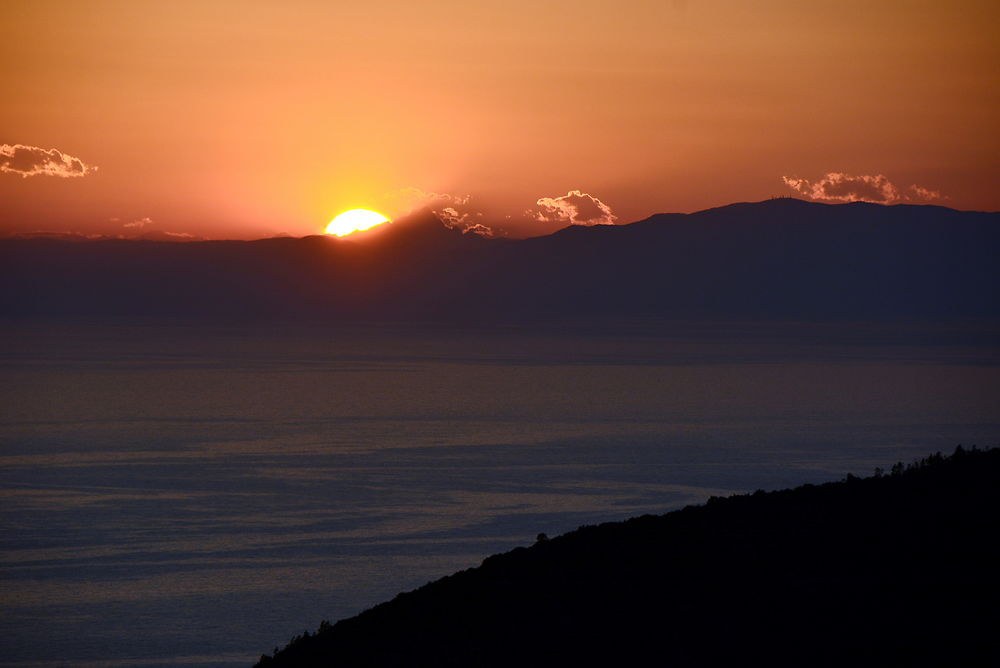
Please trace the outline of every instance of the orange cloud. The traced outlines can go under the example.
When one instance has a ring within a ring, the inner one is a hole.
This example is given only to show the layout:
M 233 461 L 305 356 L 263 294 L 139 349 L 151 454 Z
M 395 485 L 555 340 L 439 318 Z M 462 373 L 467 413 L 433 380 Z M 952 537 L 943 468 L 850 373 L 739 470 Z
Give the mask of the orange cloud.
M 783 182 L 793 190 L 813 200 L 851 202 L 859 201 L 886 204 L 904 201 L 929 201 L 942 199 L 942 193 L 913 184 L 904 190 L 894 184 L 884 174 L 870 175 L 853 175 L 837 172 L 830 172 L 817 181 L 794 177 L 782 176 Z
M 609 206 L 596 197 L 578 190 L 571 190 L 566 195 L 554 198 L 544 197 L 537 200 L 536 205 L 542 209 L 533 216 L 538 222 L 564 222 L 574 225 L 613 225 L 617 219 Z
M 929 201 L 945 199 L 939 191 L 932 190 L 915 185 L 911 185 L 908 190 L 913 194 L 907 198 L 913 200 Z
M 61 152 L 56 149 L 46 149 L 18 144 L 1 144 L 0 149 L 0 172 L 17 174 L 24 178 L 38 175 L 55 176 L 63 178 L 72 178 L 81 177 L 97 170 L 96 166 L 86 164 L 80 159 Z

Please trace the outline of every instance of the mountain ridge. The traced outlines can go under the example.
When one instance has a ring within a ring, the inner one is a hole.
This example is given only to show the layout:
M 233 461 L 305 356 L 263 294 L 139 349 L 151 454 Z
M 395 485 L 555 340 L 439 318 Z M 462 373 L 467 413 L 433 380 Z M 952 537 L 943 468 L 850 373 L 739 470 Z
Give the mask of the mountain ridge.
M 728 205 L 691 214 L 661 214 L 627 225 L 565 228 L 550 235 L 519 240 L 492 240 L 449 228 L 429 212 L 341 239 L 317 236 L 246 241 L 187 241 L 180 243 L 111 240 L 62 242 L 55 239 L 0 239 L 0 314 L 11 317 L 91 315 L 316 319 L 320 321 L 443 319 L 515 321 L 532 319 L 647 317 L 666 319 L 835 320 L 1000 319 L 1000 272 L 994 260 L 1000 250 L 1000 215 L 916 205 L 826 204 L 780 199 Z

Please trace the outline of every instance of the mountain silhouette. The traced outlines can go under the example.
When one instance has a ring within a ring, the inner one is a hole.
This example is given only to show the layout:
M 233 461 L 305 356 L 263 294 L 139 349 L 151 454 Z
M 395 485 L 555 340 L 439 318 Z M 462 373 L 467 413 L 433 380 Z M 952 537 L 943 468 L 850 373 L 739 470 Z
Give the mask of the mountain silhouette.
M 707 665 L 884 666 L 998 665 L 1000 647 L 997 643 L 1000 545 L 994 534 L 1000 502 L 1000 450 L 967 451 L 959 447 L 950 458 L 936 454 L 906 467 L 898 463 L 889 473 L 782 491 L 712 499 L 707 504 L 660 515 L 585 527 L 548 541 L 542 534 L 533 546 L 486 558 L 481 565 L 435 581 L 334 625 L 323 621 L 317 634 L 305 633 L 273 656 L 262 656 L 257 668 L 463 666 L 703 666 Z
M 958 211 L 941 207 L 855 203 L 830 205 L 785 198 L 755 203 L 736 204 L 691 214 L 662 214 L 628 225 L 566 228 L 548 236 L 517 240 L 491 240 L 449 228 L 428 211 L 343 238 L 318 237 L 175 243 L 111 240 L 74 243 L 44 238 L 0 240 L 0 313 L 7 315 L 147 315 L 262 318 L 287 317 L 321 320 L 464 319 L 513 321 L 518 319 L 647 317 L 673 319 L 818 320 L 924 320 L 996 318 L 1000 314 L 998 254 L 1000 247 L 1000 214 Z

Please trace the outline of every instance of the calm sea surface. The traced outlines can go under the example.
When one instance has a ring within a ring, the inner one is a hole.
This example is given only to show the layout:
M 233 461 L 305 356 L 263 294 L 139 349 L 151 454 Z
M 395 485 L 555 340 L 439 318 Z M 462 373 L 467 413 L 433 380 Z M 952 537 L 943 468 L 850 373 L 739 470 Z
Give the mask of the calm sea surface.
M 262 654 L 325 619 L 334 621 L 501 551 L 587 524 L 667 511 L 717 495 L 832 480 L 963 444 L 1000 445 L 1000 349 L 993 335 L 940 331 L 927 335 L 869 327 L 629 326 L 613 332 L 581 328 L 205 327 L 156 324 L 7 324 L 0 341 L 0 666 L 249 666 Z

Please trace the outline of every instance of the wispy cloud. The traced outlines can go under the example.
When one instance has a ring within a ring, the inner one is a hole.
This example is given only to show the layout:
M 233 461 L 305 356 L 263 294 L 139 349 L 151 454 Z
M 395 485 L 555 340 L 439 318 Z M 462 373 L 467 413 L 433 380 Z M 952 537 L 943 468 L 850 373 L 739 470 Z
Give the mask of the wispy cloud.
M 929 189 L 916 185 L 911 185 L 908 190 L 912 194 L 908 195 L 908 199 L 920 201 L 930 201 L 946 199 L 939 191 Z
M 80 159 L 62 152 L 57 149 L 48 149 L 18 144 L 1 144 L 0 149 L 0 173 L 10 173 L 19 175 L 24 178 L 41 175 L 68 178 L 82 177 L 97 170 L 96 166 L 86 164 Z
M 613 225 L 617 219 L 609 206 L 593 195 L 577 190 L 571 190 L 565 195 L 558 197 L 544 197 L 537 200 L 536 205 L 541 209 L 533 214 L 534 219 L 540 222 L 561 222 L 576 225 Z
M 470 195 L 459 195 L 446 193 L 430 192 L 412 186 L 403 188 L 388 195 L 387 199 L 398 204 L 400 210 L 414 210 L 427 208 L 432 209 L 439 209 L 446 206 L 463 206 L 468 204 L 471 197 Z
M 171 242 L 196 241 L 202 241 L 206 238 L 185 232 L 180 232 L 162 231 L 154 230 L 130 238 L 144 241 Z
M 153 220 L 148 217 L 142 217 L 144 218 L 134 220 L 134 221 L 128 223 L 124 223 L 122 227 L 129 228 L 136 228 L 141 229 L 149 225 L 153 225 Z
M 901 188 L 894 184 L 884 174 L 868 175 L 852 175 L 840 172 L 831 172 L 815 182 L 804 178 L 782 176 L 782 180 L 789 188 L 813 200 L 824 201 L 854 202 L 859 201 L 887 204 L 908 201 L 926 202 L 943 199 L 940 192 L 916 185 L 912 185 L 907 188 Z
M 392 198 L 403 203 L 411 210 L 423 209 L 433 212 L 448 229 L 458 229 L 465 234 L 475 234 L 486 237 L 493 237 L 495 233 L 494 229 L 482 222 L 483 213 L 475 209 L 471 204 L 472 199 L 471 195 L 460 195 L 447 193 L 429 192 L 413 187 L 408 187 L 393 193 Z
M 462 204 L 453 205 L 439 209 L 431 209 L 448 229 L 460 229 L 464 235 L 471 233 L 490 238 L 495 236 L 494 229 L 480 222 L 483 217 L 482 212 L 470 210 Z M 468 198 L 464 201 L 467 205 Z

